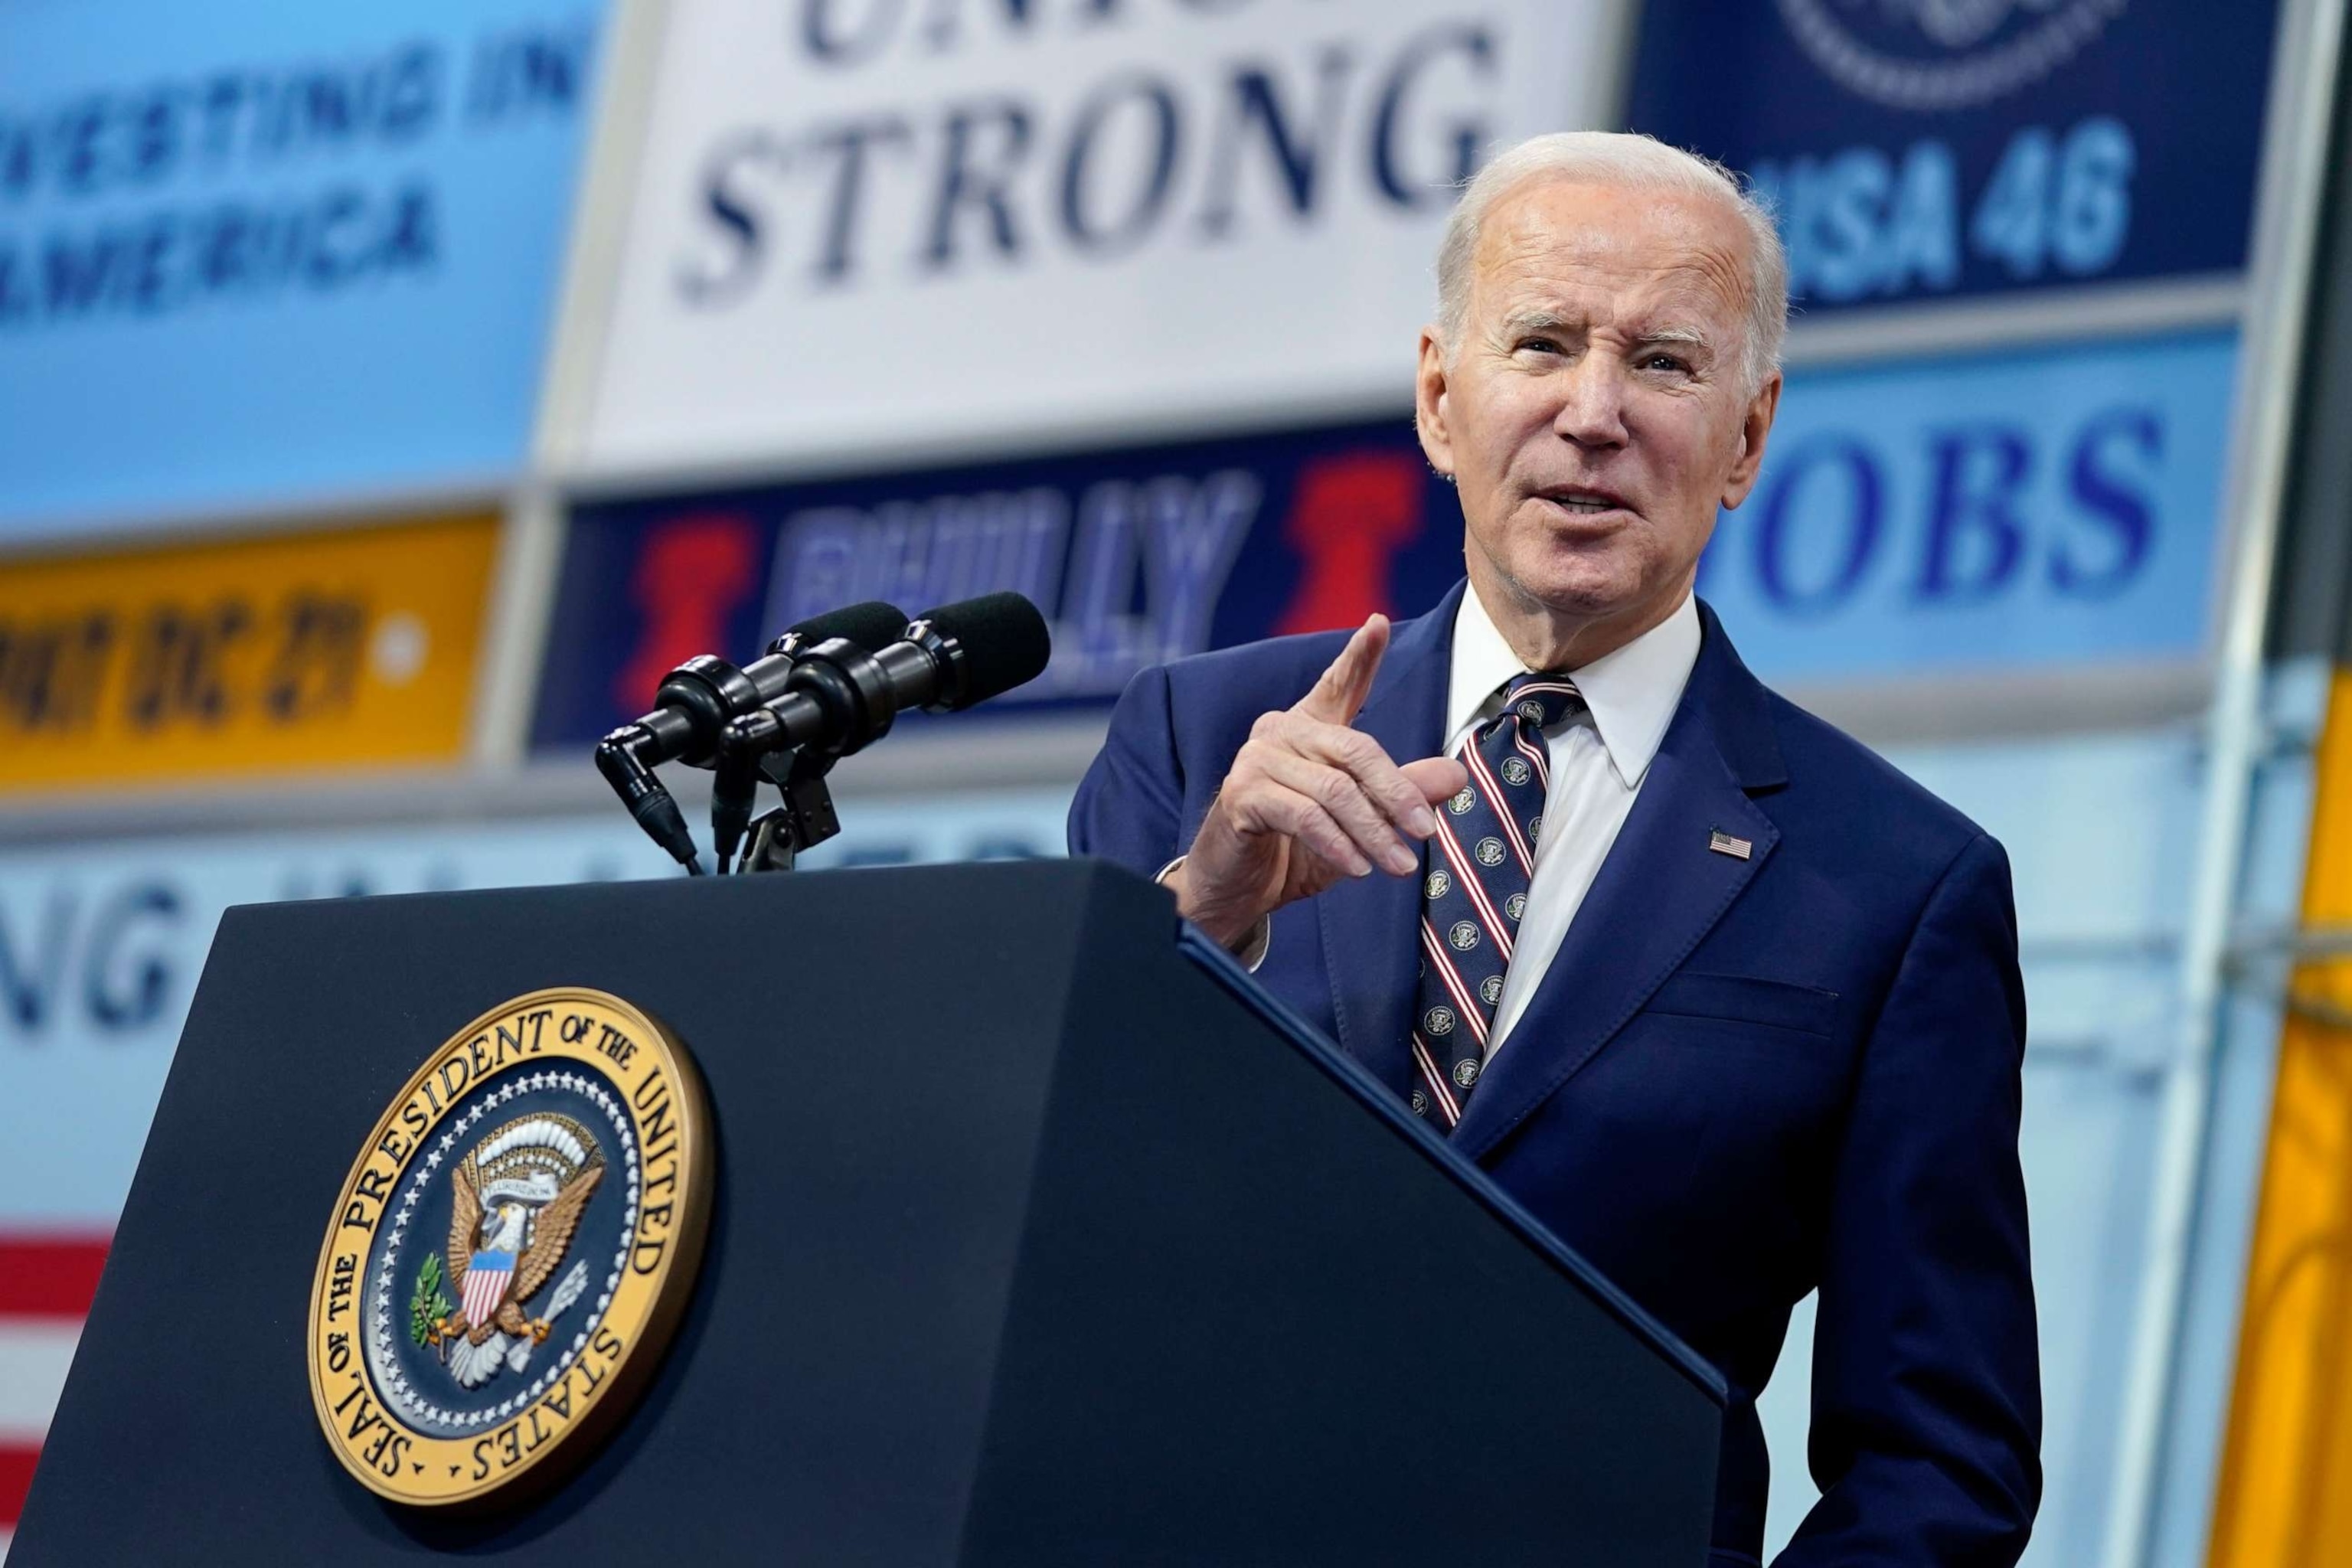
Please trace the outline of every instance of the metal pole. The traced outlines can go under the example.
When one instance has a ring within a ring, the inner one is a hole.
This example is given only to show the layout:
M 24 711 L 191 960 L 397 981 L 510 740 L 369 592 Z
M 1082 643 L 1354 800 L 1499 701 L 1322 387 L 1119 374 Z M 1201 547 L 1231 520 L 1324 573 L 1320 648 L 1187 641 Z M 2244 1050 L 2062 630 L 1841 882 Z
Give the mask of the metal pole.
M 2183 1041 L 2167 1073 L 2160 1110 L 2143 1282 L 2136 1310 L 2113 1480 L 2104 1568 L 2147 1568 L 2159 1475 L 2173 1388 L 2225 989 L 2231 931 L 2248 827 L 2253 771 L 2261 750 L 2266 624 L 2345 22 L 2343 0 L 2294 0 L 2282 16 L 2266 141 L 2271 150 L 2253 238 L 2250 310 L 2242 345 L 2228 493 L 2236 502 L 2233 553 L 2209 720 L 2209 777 L 2182 963 Z

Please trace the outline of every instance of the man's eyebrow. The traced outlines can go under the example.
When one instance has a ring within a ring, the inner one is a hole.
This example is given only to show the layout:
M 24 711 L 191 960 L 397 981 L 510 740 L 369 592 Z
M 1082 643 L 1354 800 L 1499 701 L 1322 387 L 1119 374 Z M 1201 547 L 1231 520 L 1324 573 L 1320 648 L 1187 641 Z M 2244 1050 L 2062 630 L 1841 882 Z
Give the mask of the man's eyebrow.
M 1510 313 L 1504 324 L 1506 333 L 1511 335 L 1531 332 L 1556 332 L 1577 329 L 1581 324 L 1560 310 L 1541 308 L 1528 308 Z
M 1581 320 L 1557 310 L 1533 306 L 1509 314 L 1504 323 L 1505 336 L 1515 337 L 1534 333 L 1581 332 L 1586 327 Z M 1685 325 L 1666 325 L 1643 331 L 1634 341 L 1636 347 L 1671 346 L 1693 349 L 1710 354 L 1713 351 L 1713 341 L 1701 328 Z
M 1637 346 L 1645 347 L 1663 345 L 1692 347 L 1703 351 L 1712 351 L 1712 342 L 1705 331 L 1696 327 L 1683 326 L 1668 326 L 1644 331 L 1635 340 Z

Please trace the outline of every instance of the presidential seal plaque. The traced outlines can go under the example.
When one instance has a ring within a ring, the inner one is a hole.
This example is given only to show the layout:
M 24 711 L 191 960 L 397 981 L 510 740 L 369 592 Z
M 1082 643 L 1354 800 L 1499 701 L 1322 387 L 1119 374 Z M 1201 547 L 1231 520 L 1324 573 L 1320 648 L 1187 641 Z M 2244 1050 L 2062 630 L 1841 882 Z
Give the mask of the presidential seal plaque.
M 428 1058 L 371 1131 L 335 1204 L 315 1279 L 309 1320 L 309 1374 L 319 1420 L 338 1459 L 372 1491 L 404 1504 L 445 1507 L 541 1490 L 584 1456 L 645 1388 L 694 1288 L 709 1215 L 711 1125 L 700 1081 L 682 1045 L 640 1010 L 604 992 L 562 987 L 522 995 L 475 1019 Z

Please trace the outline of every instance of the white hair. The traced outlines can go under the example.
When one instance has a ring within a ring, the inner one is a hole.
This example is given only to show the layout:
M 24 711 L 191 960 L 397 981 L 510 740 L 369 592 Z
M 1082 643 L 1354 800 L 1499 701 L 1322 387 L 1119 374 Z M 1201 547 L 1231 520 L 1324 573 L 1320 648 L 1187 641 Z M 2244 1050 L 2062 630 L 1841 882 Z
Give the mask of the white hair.
M 1581 131 L 1536 135 L 1502 152 L 1468 182 L 1450 217 L 1437 258 L 1437 331 L 1449 364 L 1457 353 L 1468 311 L 1471 275 L 1483 222 L 1499 197 L 1538 177 L 1593 184 L 1622 190 L 1671 192 L 1721 201 L 1738 216 L 1749 237 L 1743 369 L 1750 395 L 1779 368 L 1787 320 L 1787 262 L 1770 209 L 1722 164 L 1637 133 Z

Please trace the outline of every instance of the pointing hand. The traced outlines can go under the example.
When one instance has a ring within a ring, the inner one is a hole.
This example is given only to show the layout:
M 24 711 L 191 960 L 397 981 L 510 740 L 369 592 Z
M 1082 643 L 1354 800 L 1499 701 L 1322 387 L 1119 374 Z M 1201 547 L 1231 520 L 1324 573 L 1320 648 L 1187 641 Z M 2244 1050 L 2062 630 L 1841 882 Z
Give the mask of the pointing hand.
M 1259 717 L 1181 865 L 1167 878 L 1183 914 L 1229 947 L 1241 942 L 1272 910 L 1377 869 L 1400 876 L 1415 874 L 1421 863 L 1416 846 L 1437 828 L 1433 807 L 1468 785 L 1465 768 L 1448 758 L 1433 757 L 1397 765 L 1373 739 L 1352 727 L 1389 644 L 1390 623 L 1375 614 L 1359 629 L 1306 696 L 1293 707 Z

